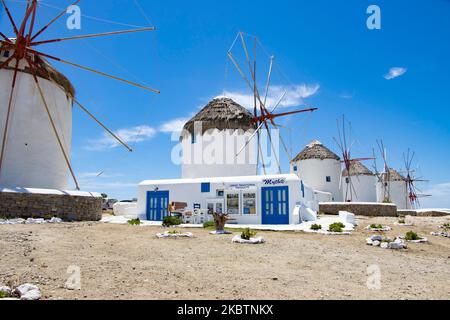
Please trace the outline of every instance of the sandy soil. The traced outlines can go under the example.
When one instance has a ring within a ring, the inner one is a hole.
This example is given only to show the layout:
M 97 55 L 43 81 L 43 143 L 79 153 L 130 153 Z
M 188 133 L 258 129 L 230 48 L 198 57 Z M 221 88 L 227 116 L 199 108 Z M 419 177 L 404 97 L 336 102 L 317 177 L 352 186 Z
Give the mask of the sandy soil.
M 414 218 L 415 227 L 395 227 L 393 218 L 368 218 L 360 217 L 358 230 L 352 236 L 329 236 L 296 232 L 259 232 L 268 242 L 263 245 L 240 245 L 231 243 L 232 235 L 212 236 L 204 229 L 189 229 L 196 237 L 192 239 L 157 239 L 154 234 L 161 231 L 161 227 L 137 227 L 99 223 L 82 223 L 51 225 L 26 225 L 0 226 L 0 285 L 10 282 L 33 283 L 41 287 L 44 299 L 385 299 L 450 299 L 450 239 L 430 236 L 430 231 L 437 231 L 437 226 L 445 222 L 450 222 L 450 217 L 440 218 Z M 363 229 L 370 223 L 390 224 L 394 230 L 386 234 L 394 237 L 412 229 L 431 240 L 430 244 L 410 244 L 406 251 L 394 251 L 366 246 L 365 239 L 371 233 Z M 66 269 L 73 264 L 81 268 L 81 290 L 68 290 L 63 287 L 69 276 Z M 381 290 L 371 290 L 367 288 L 367 266 L 378 265 L 381 271 Z

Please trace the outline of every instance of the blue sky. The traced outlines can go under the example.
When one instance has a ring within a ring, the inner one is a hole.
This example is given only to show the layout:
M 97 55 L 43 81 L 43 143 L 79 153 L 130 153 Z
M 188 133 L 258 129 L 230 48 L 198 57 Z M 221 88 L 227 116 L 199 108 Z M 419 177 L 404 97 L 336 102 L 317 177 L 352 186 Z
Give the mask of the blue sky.
M 170 153 L 174 143 L 167 129 L 193 115 L 212 98 L 225 92 L 234 95 L 250 94 L 245 84 L 227 59 L 226 53 L 239 30 L 256 35 L 269 53 L 275 55 L 278 66 L 287 77 L 275 74 L 273 84 L 287 89 L 297 103 L 321 108 L 310 116 L 300 115 L 281 120 L 292 129 L 282 132 L 285 139 L 292 142 L 293 153 L 299 152 L 311 139 L 318 139 L 337 152 L 333 139 L 337 134 L 336 119 L 344 114 L 352 122 L 354 135 L 359 139 L 352 150 L 354 156 L 370 156 L 376 140 L 382 138 L 388 150 L 388 159 L 391 166 L 401 170 L 403 164 L 402 155 L 409 147 L 415 151 L 419 173 L 431 181 L 420 186 L 435 196 L 422 201 L 424 206 L 450 207 L 450 170 L 446 159 L 450 158 L 450 0 L 414 1 L 349 0 L 345 1 L 258 1 L 258 5 L 250 1 L 139 1 L 148 19 L 144 17 L 134 0 L 81 1 L 80 5 L 83 14 L 81 30 L 67 30 L 64 17 L 40 38 L 45 39 L 124 29 L 129 27 L 105 22 L 100 19 L 140 26 L 154 25 L 159 29 L 155 32 L 43 45 L 42 51 L 88 66 L 158 88 L 162 94 L 157 95 L 57 63 L 55 65 L 73 81 L 80 101 L 114 130 L 129 138 L 135 152 L 131 154 L 105 140 L 103 131 L 80 111 L 75 109 L 72 162 L 84 189 L 103 191 L 116 198 L 129 198 L 136 195 L 136 184 L 143 179 L 175 178 L 180 176 L 180 168 L 171 163 Z M 381 30 L 368 30 L 366 9 L 371 3 L 381 7 L 382 21 Z M 52 7 L 63 7 L 62 1 L 46 0 L 41 2 L 38 24 L 49 21 L 58 11 Z M 17 20 L 25 8 L 21 1 L 7 1 Z M 261 51 L 258 61 L 262 75 L 268 64 L 268 57 Z M 388 81 L 385 77 L 394 66 L 405 73 Z M 11 33 L 3 12 L 0 18 L 0 30 Z M 282 156 L 283 169 L 288 172 L 288 158 Z M 290 103 L 282 111 L 296 108 Z

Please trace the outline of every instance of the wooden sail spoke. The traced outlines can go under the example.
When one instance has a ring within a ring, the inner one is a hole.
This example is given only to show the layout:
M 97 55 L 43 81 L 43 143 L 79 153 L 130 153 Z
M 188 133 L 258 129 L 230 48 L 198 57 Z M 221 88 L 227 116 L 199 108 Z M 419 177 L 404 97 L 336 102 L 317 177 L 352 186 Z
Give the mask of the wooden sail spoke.
M 0 65 L 0 69 L 2 69 L 8 67 L 9 63 L 15 58 L 15 55 L 11 55 L 10 57 L 1 64 Z
M 78 64 L 65 60 L 58 58 L 54 56 L 37 51 L 30 48 L 27 50 L 31 52 L 31 53 L 43 56 L 54 60 L 62 63 L 70 65 L 77 68 L 97 74 L 103 76 L 125 83 L 129 85 L 133 86 L 153 92 L 159 94 L 160 92 L 159 90 L 148 87 L 119 77 L 115 76 L 87 67 Z
M 7 112 L 3 134 L 2 144 L 0 156 L 0 174 L 2 170 L 5 153 L 8 134 L 10 116 L 11 114 L 13 104 L 13 100 L 16 82 L 18 71 L 18 66 L 19 62 L 20 61 L 16 60 L 16 63 L 13 76 L 13 80 L 12 80 L 10 93 Z
M 84 35 L 62 38 L 46 40 L 35 42 L 33 42 L 29 45 L 34 46 L 36 46 L 44 44 L 53 43 L 72 40 L 86 39 L 91 38 L 108 36 L 126 34 L 142 32 L 147 31 L 153 31 L 157 29 L 153 27 L 145 27 L 147 28 L 143 28 L 128 30 L 117 31 L 101 33 Z
M 86 108 L 78 101 L 74 98 L 72 97 L 73 102 L 90 117 L 105 130 L 117 141 L 127 149 L 131 152 L 133 152 L 133 149 L 130 147 L 122 140 L 108 128 L 99 120 Z
M 43 91 L 40 85 L 40 83 L 36 74 L 36 67 L 34 62 L 27 56 L 25 58 L 29 66 L 37 88 L 39 93 L 45 110 L 49 119 L 52 128 L 61 151 L 74 181 L 77 190 L 80 190 L 80 188 L 76 177 L 72 167 L 68 156 L 61 140 L 49 108 Z
M 10 21 L 13 28 L 15 34 L 16 34 L 17 37 L 19 34 L 16 24 L 4 0 L 1 0 L 2 3 L 6 13 Z
M 33 36 L 31 37 L 31 41 L 33 41 L 41 34 L 46 30 L 55 22 L 60 19 L 60 18 L 66 14 L 67 9 L 66 9 L 59 14 L 42 28 Z M 76 0 L 71 6 L 77 5 L 81 0 Z

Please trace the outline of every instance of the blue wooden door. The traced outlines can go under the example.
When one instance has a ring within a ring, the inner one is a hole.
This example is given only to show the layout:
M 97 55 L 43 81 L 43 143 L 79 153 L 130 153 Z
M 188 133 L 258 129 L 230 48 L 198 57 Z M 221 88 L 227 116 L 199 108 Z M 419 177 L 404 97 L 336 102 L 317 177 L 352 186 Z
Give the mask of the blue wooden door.
M 164 217 L 168 216 L 169 195 L 169 191 L 148 191 L 147 194 L 147 219 L 150 221 L 163 221 Z
M 286 186 L 282 187 L 264 187 L 261 189 L 262 195 L 262 224 L 289 224 L 289 188 Z

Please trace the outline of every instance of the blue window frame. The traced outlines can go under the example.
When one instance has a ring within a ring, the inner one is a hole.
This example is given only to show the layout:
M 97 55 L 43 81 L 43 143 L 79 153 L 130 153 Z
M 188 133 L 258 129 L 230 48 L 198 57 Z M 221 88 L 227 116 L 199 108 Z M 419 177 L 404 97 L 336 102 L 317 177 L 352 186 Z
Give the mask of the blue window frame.
M 330 183 L 331 181 L 331 176 L 326 176 L 326 182 Z
M 211 188 L 210 185 L 210 183 L 201 183 L 201 192 L 204 193 L 209 193 Z
M 195 133 L 192 133 L 191 136 L 191 143 L 194 144 L 196 143 L 196 137 Z
M 297 172 L 298 171 L 298 167 L 296 166 L 293 167 L 294 172 Z

